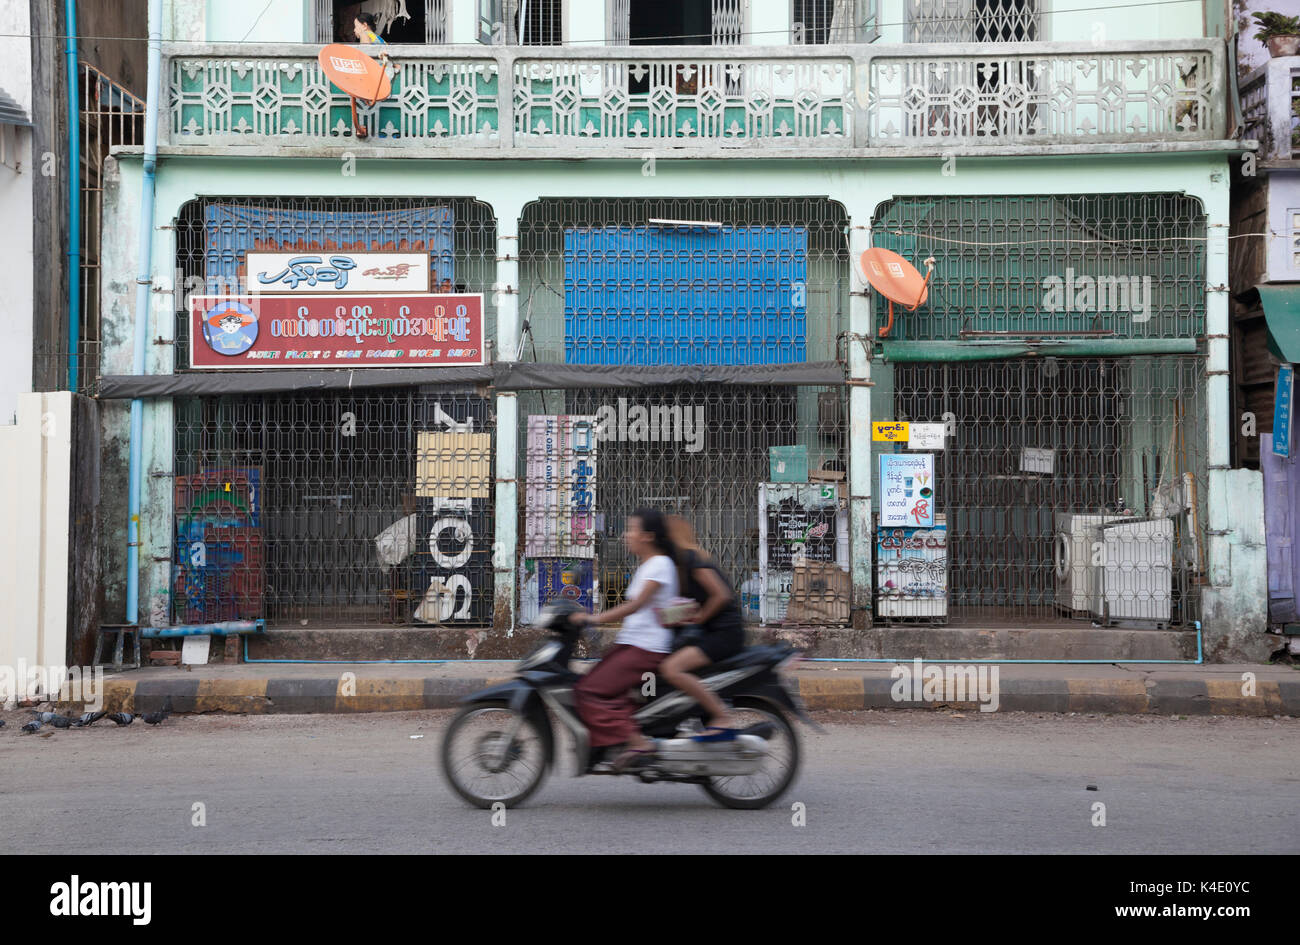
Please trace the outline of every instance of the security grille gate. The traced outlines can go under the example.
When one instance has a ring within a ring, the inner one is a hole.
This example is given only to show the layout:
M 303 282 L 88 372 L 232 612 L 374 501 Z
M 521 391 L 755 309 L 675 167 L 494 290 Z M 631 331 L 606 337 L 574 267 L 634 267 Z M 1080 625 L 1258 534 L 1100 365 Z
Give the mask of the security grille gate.
M 1189 339 L 1205 332 L 1206 217 L 1198 199 L 1177 194 L 1081 194 L 965 197 L 900 197 L 883 204 L 873 221 L 873 244 L 897 251 L 918 266 L 931 255 L 937 263 L 928 300 L 918 312 L 900 317 L 889 338 L 914 341 L 1041 337 Z M 878 325 L 886 323 L 887 303 L 877 296 L 874 303 Z
M 319 627 L 417 623 L 490 626 L 493 615 L 493 413 L 488 398 L 436 387 L 360 392 L 183 398 L 176 401 L 175 527 L 177 556 L 174 567 L 173 619 L 181 624 L 264 617 L 274 625 Z
M 1151 628 L 1189 624 L 1200 616 L 1198 587 L 1205 568 L 1206 512 L 1204 361 L 1199 356 L 1127 358 L 1050 358 L 970 363 L 894 365 L 892 408 L 898 420 L 945 423 L 949 431 L 943 451 L 934 451 L 936 511 L 946 517 L 947 622 L 975 626 L 1026 626 L 1082 619 Z
M 612 200 L 543 200 L 526 208 L 520 228 L 521 310 L 525 323 L 522 360 L 586 365 L 693 366 L 787 365 L 835 360 L 838 337 L 846 325 L 849 280 L 845 217 L 841 208 L 829 201 L 808 199 Z M 636 566 L 621 542 L 626 516 L 645 504 L 689 518 L 701 546 L 717 559 L 757 620 L 759 597 L 790 598 L 792 574 L 773 566 L 760 583 L 760 487 L 774 475 L 772 447 L 796 451 L 815 475 L 843 474 L 847 453 L 844 386 L 752 384 L 737 371 L 734 383 L 668 384 L 621 388 L 530 391 L 519 394 L 521 616 L 557 592 L 610 607 L 620 599 Z M 841 566 L 834 511 L 809 540 Z M 834 481 L 809 489 L 826 494 L 833 510 L 842 492 Z M 842 594 L 843 614 L 823 622 L 847 621 L 847 601 Z
M 173 619 L 186 623 L 262 616 L 275 625 L 356 626 L 391 624 L 491 625 L 494 603 L 492 568 L 495 418 L 487 393 L 434 386 L 357 392 L 304 392 L 184 398 L 175 401 L 175 541 Z M 186 204 L 177 220 L 178 264 L 188 292 L 246 291 L 246 253 L 344 249 L 357 252 L 428 251 L 436 286 L 485 295 L 485 334 L 494 338 L 495 223 L 485 207 L 471 200 L 209 197 Z M 176 312 L 177 370 L 188 370 L 189 320 L 184 304 Z

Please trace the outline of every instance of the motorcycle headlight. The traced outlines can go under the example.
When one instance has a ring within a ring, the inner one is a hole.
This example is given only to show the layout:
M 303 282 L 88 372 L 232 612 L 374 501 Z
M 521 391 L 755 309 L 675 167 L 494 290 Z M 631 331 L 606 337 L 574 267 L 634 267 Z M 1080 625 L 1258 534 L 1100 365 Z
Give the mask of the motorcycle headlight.
M 535 668 L 552 661 L 559 653 L 563 645 L 558 641 L 550 640 L 542 644 L 518 664 L 517 670 L 522 671 Z

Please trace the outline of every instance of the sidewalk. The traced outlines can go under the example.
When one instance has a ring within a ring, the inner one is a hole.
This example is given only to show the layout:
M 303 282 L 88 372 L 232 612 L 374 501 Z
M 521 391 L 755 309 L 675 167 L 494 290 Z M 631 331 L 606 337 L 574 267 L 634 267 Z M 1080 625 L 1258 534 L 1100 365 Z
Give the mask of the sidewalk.
M 946 683 L 914 677 L 915 664 L 839 663 L 804 661 L 792 674 L 809 709 L 957 708 L 1048 713 L 1074 712 L 1171 715 L 1300 716 L 1300 670 L 1287 666 L 1240 664 L 960 664 L 924 663 L 925 670 L 948 674 Z M 253 663 L 147 668 L 105 675 L 104 707 L 111 711 L 147 712 L 162 708 L 167 699 L 175 712 L 290 713 L 342 713 L 450 708 L 463 696 L 513 676 L 514 660 L 419 664 L 378 663 L 300 664 Z M 902 679 L 892 673 L 897 665 L 908 673 Z M 1253 691 L 1242 675 L 1254 673 Z

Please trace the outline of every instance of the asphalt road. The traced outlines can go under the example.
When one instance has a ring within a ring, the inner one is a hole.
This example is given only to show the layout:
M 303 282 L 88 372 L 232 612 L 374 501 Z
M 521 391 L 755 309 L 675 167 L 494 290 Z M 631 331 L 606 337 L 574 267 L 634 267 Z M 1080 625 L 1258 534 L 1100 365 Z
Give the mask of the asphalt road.
M 556 853 L 560 852 L 719 853 L 1295 853 L 1300 852 L 1300 719 L 1049 716 L 908 711 L 818 714 L 828 734 L 803 733 L 805 769 L 786 797 L 764 812 L 719 809 L 695 786 L 639 783 L 626 779 L 551 777 L 525 806 L 506 812 L 504 825 L 493 825 L 491 813 L 467 807 L 442 783 L 437 764 L 438 739 L 449 712 L 421 712 L 335 716 L 179 716 L 153 728 L 140 723 L 119 729 L 104 721 L 89 729 L 57 731 L 50 738 L 16 733 L 24 717 L 12 712 L 0 734 L 0 853 Z M 806 826 L 792 824 L 794 803 L 805 806 Z M 1092 825 L 1097 802 L 1105 804 L 1106 827 Z M 206 826 L 193 826 L 195 804 L 203 804 Z

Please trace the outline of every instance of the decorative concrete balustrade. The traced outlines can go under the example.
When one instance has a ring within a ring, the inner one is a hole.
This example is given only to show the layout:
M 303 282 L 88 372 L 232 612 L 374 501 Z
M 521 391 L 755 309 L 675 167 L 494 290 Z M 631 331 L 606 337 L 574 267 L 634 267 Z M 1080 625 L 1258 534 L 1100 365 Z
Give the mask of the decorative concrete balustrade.
M 372 144 L 420 150 L 511 151 L 540 157 L 578 150 L 619 154 L 654 147 L 702 153 L 959 147 L 1213 141 L 1225 138 L 1223 47 L 1213 40 L 1091 44 L 903 45 L 636 47 L 579 48 L 394 46 L 393 92 L 386 101 L 358 108 Z M 315 48 L 245 45 L 167 47 L 166 78 L 169 95 L 163 146 L 280 147 L 317 148 L 355 143 L 348 98 L 331 87 L 315 61 Z

